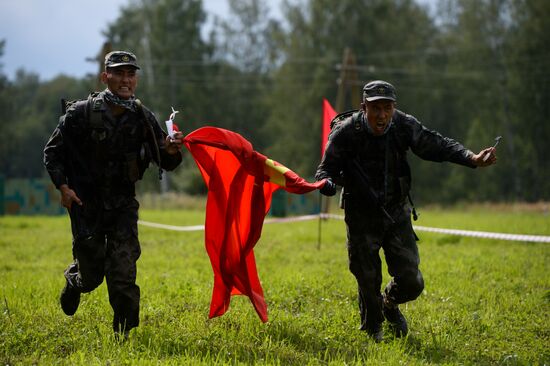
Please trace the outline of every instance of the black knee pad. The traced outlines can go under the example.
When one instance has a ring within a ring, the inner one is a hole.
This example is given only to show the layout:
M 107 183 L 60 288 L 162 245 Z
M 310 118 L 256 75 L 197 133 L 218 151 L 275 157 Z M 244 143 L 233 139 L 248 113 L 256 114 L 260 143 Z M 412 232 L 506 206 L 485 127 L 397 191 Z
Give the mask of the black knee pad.
M 97 288 L 103 281 L 103 274 L 100 275 L 94 275 L 86 277 L 81 278 L 81 292 L 85 293 L 90 292 Z
M 424 288 L 424 282 L 423 277 L 420 271 L 416 271 L 415 273 L 411 273 L 395 278 L 386 286 L 385 291 L 386 294 L 394 303 L 399 304 L 407 302 L 416 299 L 422 292 Z
M 403 279 L 402 279 L 401 283 L 403 283 L 404 291 L 404 295 L 407 299 L 404 301 L 410 301 L 415 299 L 421 294 L 424 289 L 424 282 L 423 277 L 420 271 L 417 271 L 416 273 L 409 276 Z
M 79 288 L 82 292 L 91 292 L 103 282 L 104 274 L 103 253 L 103 242 L 101 237 L 88 236 L 76 238 L 73 242 L 73 254 L 75 257 L 78 264 L 79 274 L 78 276 Z

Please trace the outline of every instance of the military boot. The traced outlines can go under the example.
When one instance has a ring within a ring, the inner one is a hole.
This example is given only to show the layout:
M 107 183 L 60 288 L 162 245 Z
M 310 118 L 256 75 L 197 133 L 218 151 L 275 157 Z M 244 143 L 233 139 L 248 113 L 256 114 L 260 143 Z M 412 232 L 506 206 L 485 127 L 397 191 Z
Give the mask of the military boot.
M 378 343 L 382 342 L 383 338 L 383 334 L 382 324 L 380 323 L 375 326 L 371 327 L 367 327 L 366 331 L 369 336 L 377 343 Z
M 119 332 L 115 331 L 114 334 L 115 340 L 119 343 L 123 343 L 129 340 L 129 330 L 124 330 L 123 332 Z
M 80 292 L 75 286 L 74 279 L 75 281 L 75 276 L 78 272 L 78 268 L 76 264 L 72 264 L 65 270 L 64 274 L 66 279 L 66 283 L 61 293 L 60 298 L 60 304 L 63 311 L 66 315 L 70 316 L 74 315 L 79 306 L 80 298 Z
M 390 328 L 394 335 L 398 338 L 406 336 L 408 332 L 408 327 L 406 319 L 400 311 L 397 304 L 393 303 L 384 293 L 383 312 L 384 316 L 389 323 Z

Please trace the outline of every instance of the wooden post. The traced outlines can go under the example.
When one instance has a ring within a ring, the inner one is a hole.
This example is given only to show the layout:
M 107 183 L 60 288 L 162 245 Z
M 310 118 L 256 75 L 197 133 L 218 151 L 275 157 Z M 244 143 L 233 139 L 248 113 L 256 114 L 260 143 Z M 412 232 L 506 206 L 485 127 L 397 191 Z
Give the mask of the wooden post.
M 336 106 L 336 112 L 341 113 L 350 109 L 357 109 L 360 107 L 361 99 L 358 75 L 358 69 L 355 56 L 348 46 L 344 51 L 342 64 L 340 66 L 340 76 L 337 81 L 338 86 Z M 348 105 L 346 101 L 348 94 L 350 98 Z

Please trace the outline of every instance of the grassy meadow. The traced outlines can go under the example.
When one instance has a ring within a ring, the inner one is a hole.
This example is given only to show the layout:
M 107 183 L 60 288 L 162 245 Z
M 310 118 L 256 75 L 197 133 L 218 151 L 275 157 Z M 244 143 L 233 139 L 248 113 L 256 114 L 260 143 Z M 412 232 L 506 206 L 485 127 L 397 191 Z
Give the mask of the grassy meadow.
M 421 267 L 426 285 L 424 293 L 415 301 L 401 307 L 409 322 L 410 334 L 404 339 L 394 339 L 387 334 L 383 343 L 376 344 L 360 331 L 355 280 L 348 270 L 344 223 L 336 219 L 322 223 L 322 244 L 318 247 L 318 221 L 266 225 L 255 250 L 258 270 L 268 304 L 269 322 L 261 323 L 247 297 L 233 297 L 231 310 L 220 318 L 208 320 L 213 274 L 204 248 L 203 232 L 177 232 L 139 226 L 142 255 L 138 263 L 138 283 L 141 288 L 141 323 L 124 343 L 116 342 L 111 329 L 112 313 L 104 283 L 93 292 L 82 296 L 80 307 L 73 317 L 64 316 L 57 299 L 64 284 L 63 270 L 71 260 L 70 225 L 67 217 L 5 217 L 0 217 L 0 360 L 2 365 L 165 365 L 258 364 L 279 365 L 550 365 L 550 245 L 452 236 L 418 232 Z M 418 225 L 512 233 L 550 235 L 550 216 L 547 209 L 500 206 L 466 206 L 451 208 L 422 208 Z M 174 225 L 203 224 L 203 210 L 144 210 L 140 212 L 140 219 Z

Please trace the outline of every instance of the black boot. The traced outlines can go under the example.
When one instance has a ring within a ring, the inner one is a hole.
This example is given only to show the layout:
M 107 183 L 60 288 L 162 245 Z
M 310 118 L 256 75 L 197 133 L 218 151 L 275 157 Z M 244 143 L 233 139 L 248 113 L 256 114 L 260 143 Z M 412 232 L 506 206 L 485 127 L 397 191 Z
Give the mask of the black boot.
M 382 326 L 384 319 L 383 315 L 381 311 L 383 302 L 382 296 L 377 297 L 374 303 L 371 303 L 372 309 L 371 313 L 367 316 L 367 307 L 368 307 L 366 299 L 362 294 L 361 289 L 359 289 L 359 304 L 361 320 L 361 325 L 359 329 L 367 332 L 367 333 L 374 341 L 378 343 L 383 340 L 383 331 Z
M 115 338 L 119 343 L 122 343 L 128 340 L 129 338 L 130 329 L 126 327 L 126 321 L 120 321 L 119 317 L 115 314 L 114 316 L 113 323 L 113 327 Z
M 80 292 L 74 285 L 74 274 L 78 272 L 78 268 L 74 263 L 67 268 L 65 272 L 66 284 L 61 293 L 60 298 L 60 304 L 62 309 L 66 315 L 70 316 L 74 315 L 79 306 L 80 298 Z
M 130 331 L 126 330 L 122 332 L 114 332 L 114 335 L 115 339 L 118 343 L 122 343 L 126 342 L 129 338 L 129 332 Z
M 377 343 L 378 343 L 382 342 L 383 338 L 383 332 L 382 325 L 381 323 L 374 326 L 368 326 L 366 329 L 367 334 Z
M 397 304 L 395 304 L 386 296 L 384 296 L 383 308 L 383 312 L 384 316 L 389 323 L 390 328 L 396 337 L 398 338 L 406 336 L 408 332 L 408 327 L 406 319 L 400 311 Z

